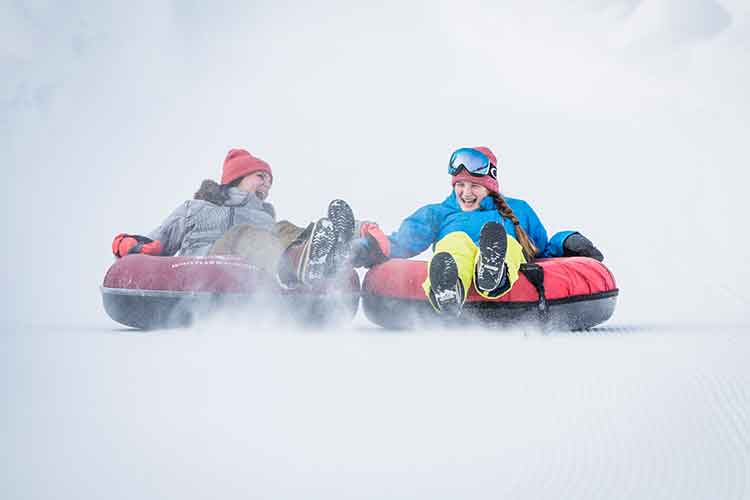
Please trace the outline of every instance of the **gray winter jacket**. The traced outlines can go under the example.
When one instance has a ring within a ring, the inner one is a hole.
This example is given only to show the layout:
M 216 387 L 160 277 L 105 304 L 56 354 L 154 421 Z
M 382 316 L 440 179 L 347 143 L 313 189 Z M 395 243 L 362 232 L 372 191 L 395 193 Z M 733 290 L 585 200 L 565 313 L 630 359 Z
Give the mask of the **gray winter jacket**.
M 239 224 L 247 224 L 271 231 L 275 222 L 275 211 L 272 205 L 259 199 L 255 193 L 249 193 L 234 187 L 228 188 L 219 185 L 213 181 L 204 181 L 194 199 L 183 203 L 156 229 L 148 234 L 149 238 L 162 241 L 162 255 L 168 256 L 177 254 L 192 256 L 206 255 L 214 242 L 221 238 L 228 229 Z

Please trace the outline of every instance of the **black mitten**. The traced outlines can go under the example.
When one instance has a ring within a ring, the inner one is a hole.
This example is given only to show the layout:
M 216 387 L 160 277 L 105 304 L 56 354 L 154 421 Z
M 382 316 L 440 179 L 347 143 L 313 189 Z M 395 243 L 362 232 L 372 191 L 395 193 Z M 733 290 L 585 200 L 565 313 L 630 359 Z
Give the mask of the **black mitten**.
M 356 268 L 363 267 L 369 268 L 387 261 L 388 257 L 385 255 L 378 242 L 369 232 L 366 236 L 352 240 L 351 245 L 351 255 L 350 259 L 352 266 Z
M 589 257 L 602 262 L 604 258 L 603 255 L 593 244 L 593 243 L 584 236 L 579 233 L 573 233 L 564 240 L 563 244 L 564 256 L 580 256 Z

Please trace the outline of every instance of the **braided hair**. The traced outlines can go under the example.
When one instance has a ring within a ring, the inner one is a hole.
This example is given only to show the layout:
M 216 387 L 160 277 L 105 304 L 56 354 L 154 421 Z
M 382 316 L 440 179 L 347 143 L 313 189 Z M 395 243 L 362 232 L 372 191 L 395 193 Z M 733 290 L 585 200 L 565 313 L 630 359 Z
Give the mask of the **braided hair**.
M 510 220 L 514 226 L 517 240 L 521 245 L 526 256 L 527 261 L 532 261 L 538 251 L 538 250 L 526 232 L 521 226 L 517 217 L 504 198 L 500 194 L 492 193 L 490 195 L 494 201 L 497 209 L 501 216 Z

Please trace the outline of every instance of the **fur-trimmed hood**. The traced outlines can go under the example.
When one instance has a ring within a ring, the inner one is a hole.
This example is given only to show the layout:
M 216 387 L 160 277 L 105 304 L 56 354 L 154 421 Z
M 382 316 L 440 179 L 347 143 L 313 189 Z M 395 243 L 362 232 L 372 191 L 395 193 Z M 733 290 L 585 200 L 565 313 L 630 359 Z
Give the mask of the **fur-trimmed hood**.
M 222 206 L 242 206 L 247 205 L 256 206 L 270 215 L 275 218 L 275 210 L 272 204 L 263 201 L 254 193 L 247 192 L 235 187 L 230 187 L 227 185 L 222 185 L 212 180 L 208 179 L 202 182 L 198 190 L 194 195 L 194 199 L 205 201 Z
M 218 205 L 224 205 L 229 199 L 228 188 L 227 186 L 223 186 L 212 180 L 207 179 L 202 182 L 198 190 L 194 195 L 194 199 L 206 201 Z

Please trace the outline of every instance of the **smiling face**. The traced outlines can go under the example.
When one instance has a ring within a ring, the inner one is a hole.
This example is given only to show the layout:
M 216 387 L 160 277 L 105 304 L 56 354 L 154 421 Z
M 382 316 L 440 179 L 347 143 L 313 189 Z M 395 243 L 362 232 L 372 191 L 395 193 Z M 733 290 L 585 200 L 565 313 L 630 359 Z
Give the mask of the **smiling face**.
M 260 200 L 264 200 L 267 198 L 272 184 L 272 178 L 266 171 L 256 171 L 244 177 L 237 187 L 242 190 L 256 194 Z
M 454 186 L 454 190 L 461 210 L 467 212 L 477 210 L 485 197 L 489 195 L 489 191 L 485 186 L 467 181 L 457 181 Z

